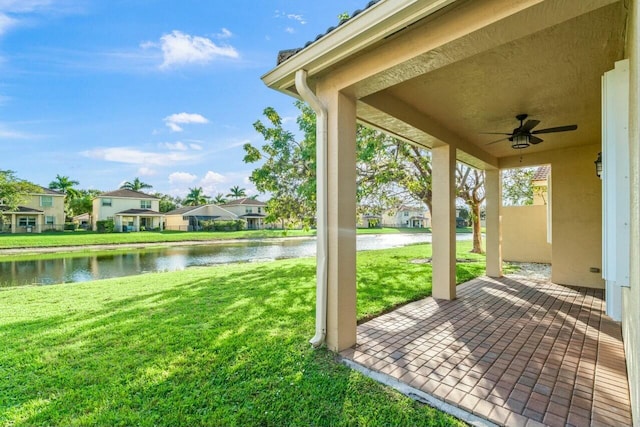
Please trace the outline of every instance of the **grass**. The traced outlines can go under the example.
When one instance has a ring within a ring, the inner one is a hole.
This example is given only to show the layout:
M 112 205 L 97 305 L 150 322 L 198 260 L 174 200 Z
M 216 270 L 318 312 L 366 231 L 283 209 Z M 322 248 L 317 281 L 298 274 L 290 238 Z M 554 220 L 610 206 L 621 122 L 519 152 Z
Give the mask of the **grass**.
M 315 259 L 298 259 L 259 264 L 237 264 L 49 287 L 14 288 L 0 292 L 0 367 L 0 426 L 66 425 L 266 425 L 463 425 L 454 418 L 412 400 L 336 363 L 333 354 L 325 350 L 313 351 L 307 341 L 314 333 Z M 431 265 L 411 263 L 412 259 L 430 257 L 429 244 L 358 253 L 358 317 L 362 319 L 430 294 Z M 459 283 L 484 272 L 483 262 L 458 264 Z M 470 243 L 459 245 L 459 257 L 467 257 Z

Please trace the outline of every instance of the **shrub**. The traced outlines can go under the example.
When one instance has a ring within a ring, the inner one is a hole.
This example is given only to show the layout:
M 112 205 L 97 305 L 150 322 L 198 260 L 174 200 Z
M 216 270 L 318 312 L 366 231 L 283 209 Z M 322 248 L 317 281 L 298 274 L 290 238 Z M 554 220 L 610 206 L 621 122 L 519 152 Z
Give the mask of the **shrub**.
M 97 230 L 98 232 L 103 233 L 110 233 L 114 232 L 115 228 L 115 225 L 113 220 L 102 220 L 96 222 Z

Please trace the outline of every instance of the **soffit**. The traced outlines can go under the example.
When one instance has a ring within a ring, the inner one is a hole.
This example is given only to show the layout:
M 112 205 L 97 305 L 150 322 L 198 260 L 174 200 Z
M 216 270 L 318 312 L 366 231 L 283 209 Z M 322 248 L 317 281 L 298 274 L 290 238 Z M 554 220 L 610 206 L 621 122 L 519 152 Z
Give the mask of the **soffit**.
M 577 145 L 599 143 L 601 136 L 601 75 L 614 67 L 614 62 L 624 57 L 624 34 L 626 13 L 622 1 L 595 10 L 546 29 L 512 41 L 382 90 L 359 101 L 358 116 L 362 121 L 429 148 L 449 138 L 467 143 L 466 151 L 480 158 L 478 151 L 497 158 L 564 148 Z M 534 130 L 577 123 L 578 131 L 539 135 L 545 142 L 516 152 L 507 141 L 486 145 L 501 137 L 494 135 L 482 135 L 481 132 L 510 132 L 519 125 L 514 116 L 523 112 L 541 122 Z M 553 8 L 548 13 L 558 13 Z

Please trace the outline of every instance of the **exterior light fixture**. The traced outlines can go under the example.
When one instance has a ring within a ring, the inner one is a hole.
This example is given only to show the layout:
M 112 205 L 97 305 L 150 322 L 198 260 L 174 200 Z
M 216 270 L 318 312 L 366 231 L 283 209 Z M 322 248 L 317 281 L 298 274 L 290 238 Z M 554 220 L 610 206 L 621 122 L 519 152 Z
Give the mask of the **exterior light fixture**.
M 598 156 L 594 163 L 595 165 L 596 170 L 596 174 L 598 177 L 598 178 L 602 179 L 602 152 L 600 152 L 599 151 Z
M 512 143 L 512 148 L 516 149 L 520 149 L 527 148 L 530 144 L 530 135 L 526 134 L 517 134 L 513 136 Z

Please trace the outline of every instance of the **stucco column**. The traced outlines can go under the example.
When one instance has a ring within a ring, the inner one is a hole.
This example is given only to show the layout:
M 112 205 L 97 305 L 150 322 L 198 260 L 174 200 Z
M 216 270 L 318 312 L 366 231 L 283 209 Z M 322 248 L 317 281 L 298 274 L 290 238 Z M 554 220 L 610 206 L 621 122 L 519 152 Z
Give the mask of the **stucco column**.
M 455 253 L 456 249 L 455 196 L 455 178 L 456 152 L 455 147 L 447 145 L 432 148 L 432 188 L 433 192 L 432 203 L 433 216 L 432 221 L 432 264 L 433 268 L 432 279 L 432 294 L 434 298 L 451 300 L 456 298 L 456 279 L 455 272 L 456 260 Z
M 140 216 L 135 216 L 134 219 L 134 225 L 135 231 L 139 232 L 140 230 Z
M 17 233 L 16 226 L 17 228 L 17 223 L 16 216 L 15 214 L 11 214 L 11 233 Z
M 500 171 L 496 169 L 485 171 L 486 216 L 486 275 L 492 277 L 502 277 L 502 257 L 501 250 L 502 236 L 500 216 L 501 194 Z
M 355 100 L 332 89 L 323 90 L 319 85 L 318 96 L 326 107 L 328 112 L 327 171 L 327 191 L 328 195 L 327 212 L 327 310 L 326 343 L 329 350 L 340 351 L 356 344 L 356 125 L 356 107 Z

